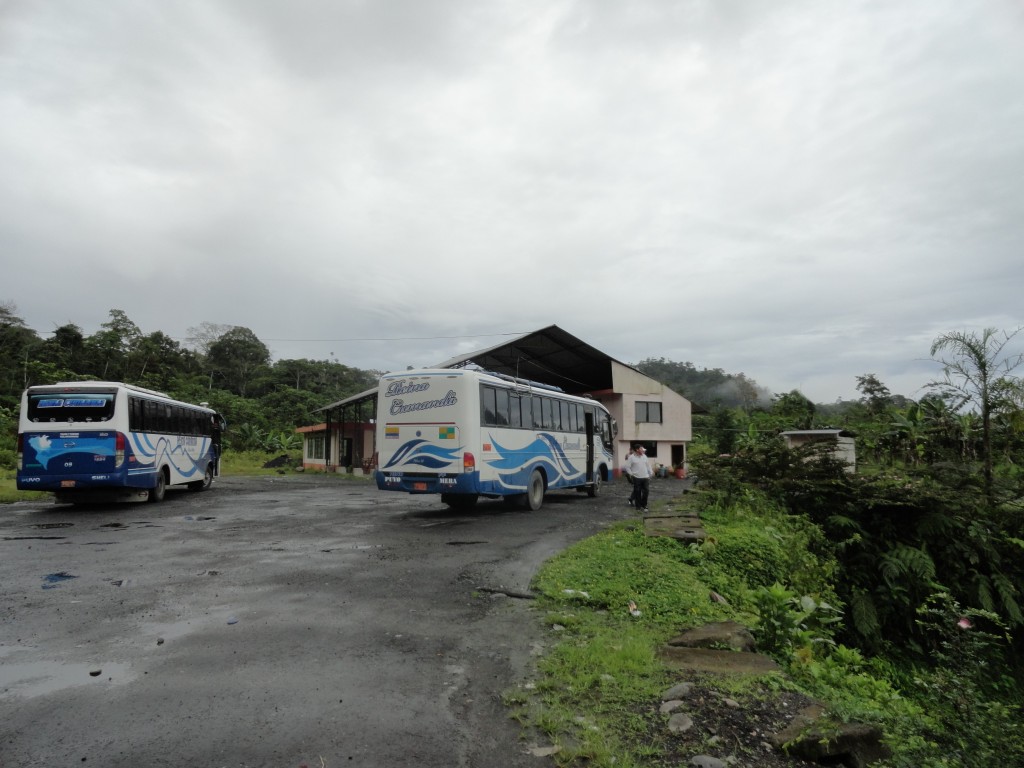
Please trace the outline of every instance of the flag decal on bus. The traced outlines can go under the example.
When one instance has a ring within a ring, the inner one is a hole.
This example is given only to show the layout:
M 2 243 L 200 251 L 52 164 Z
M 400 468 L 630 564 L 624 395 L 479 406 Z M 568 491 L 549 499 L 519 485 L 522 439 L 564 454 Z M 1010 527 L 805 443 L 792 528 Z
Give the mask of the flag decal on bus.
M 399 428 L 396 426 L 386 426 L 385 433 L 385 438 L 399 438 Z
M 446 427 L 439 427 L 439 439 L 444 440 L 450 439 L 453 440 L 455 439 L 455 426 L 448 426 Z

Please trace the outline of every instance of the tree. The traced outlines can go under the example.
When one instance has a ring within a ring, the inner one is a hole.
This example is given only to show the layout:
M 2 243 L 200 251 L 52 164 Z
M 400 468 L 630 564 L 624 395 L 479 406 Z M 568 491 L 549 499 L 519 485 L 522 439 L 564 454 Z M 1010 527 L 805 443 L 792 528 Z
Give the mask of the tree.
M 199 326 L 187 328 L 186 346 L 201 355 L 207 355 L 211 346 L 224 335 L 235 328 L 235 326 L 224 324 L 217 324 L 204 320 Z
M 137 381 L 145 386 L 161 390 L 167 390 L 173 381 L 180 376 L 199 372 L 199 364 L 196 354 L 190 350 L 182 349 L 180 344 L 159 330 L 142 338 L 132 356 L 133 363 L 130 376 L 133 381 Z
M 1023 328 L 1019 327 L 1011 332 L 999 332 L 993 328 L 986 328 L 980 333 L 955 331 L 940 335 L 932 344 L 931 353 L 933 358 L 942 351 L 950 356 L 936 359 L 943 367 L 943 379 L 927 385 L 952 402 L 954 410 L 969 407 L 975 407 L 981 415 L 981 447 L 985 496 L 991 503 L 993 495 L 992 417 L 1003 402 L 1000 395 L 1018 386 L 1020 379 L 1012 374 L 1024 361 L 1024 353 L 1007 354 L 1007 347 Z
M 776 395 L 772 408 L 772 414 L 780 418 L 784 427 L 790 429 L 810 429 L 814 426 L 815 404 L 796 389 L 788 393 Z
M 869 415 L 877 416 L 883 413 L 892 403 L 891 393 L 887 386 L 880 381 L 875 374 L 870 373 L 857 377 L 857 389 L 862 395 L 862 402 L 866 405 Z
M 234 393 L 244 397 L 251 382 L 260 375 L 268 372 L 270 361 L 270 351 L 249 328 L 233 327 L 210 345 L 207 360 L 210 370 L 221 375 L 225 388 Z
M 111 319 L 101 325 L 101 329 L 86 340 L 92 359 L 92 367 L 95 374 L 102 380 L 121 379 L 129 378 L 130 368 L 129 356 L 137 349 L 142 337 L 141 331 L 122 309 L 111 309 L 109 313 Z
M 70 371 L 85 371 L 88 366 L 86 358 L 87 352 L 84 335 L 80 327 L 70 323 L 59 327 L 54 331 L 52 337 L 43 342 L 37 356 L 42 361 L 52 363 Z
M 31 350 L 39 345 L 40 341 L 34 331 L 26 327 L 22 318 L 17 314 L 18 310 L 14 302 L 1 302 L 0 307 L 0 396 L 11 405 L 19 402 L 21 390 L 30 383 L 27 366 Z

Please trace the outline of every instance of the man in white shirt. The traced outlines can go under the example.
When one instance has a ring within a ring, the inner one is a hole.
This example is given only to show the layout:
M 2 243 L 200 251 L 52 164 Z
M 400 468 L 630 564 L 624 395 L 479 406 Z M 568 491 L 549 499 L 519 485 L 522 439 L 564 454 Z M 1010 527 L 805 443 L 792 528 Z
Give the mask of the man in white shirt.
M 623 469 L 632 478 L 634 489 L 631 497 L 637 509 L 642 512 L 648 511 L 647 507 L 649 495 L 649 486 L 653 471 L 649 460 L 646 456 L 644 447 L 639 444 L 634 444 L 632 452 L 628 458 Z

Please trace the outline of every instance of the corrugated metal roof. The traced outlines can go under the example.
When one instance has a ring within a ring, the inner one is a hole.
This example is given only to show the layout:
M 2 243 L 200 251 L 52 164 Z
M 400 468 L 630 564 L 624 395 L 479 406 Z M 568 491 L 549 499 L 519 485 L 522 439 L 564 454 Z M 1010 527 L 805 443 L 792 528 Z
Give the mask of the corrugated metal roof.
M 368 401 L 376 398 L 378 389 L 375 387 L 357 394 L 314 410 L 313 413 L 320 412 L 348 405 L 353 405 L 363 401 Z
M 555 325 L 552 325 L 486 349 L 451 358 L 438 364 L 437 368 L 456 368 L 474 364 L 486 370 L 556 386 L 570 393 L 612 389 L 611 357 Z

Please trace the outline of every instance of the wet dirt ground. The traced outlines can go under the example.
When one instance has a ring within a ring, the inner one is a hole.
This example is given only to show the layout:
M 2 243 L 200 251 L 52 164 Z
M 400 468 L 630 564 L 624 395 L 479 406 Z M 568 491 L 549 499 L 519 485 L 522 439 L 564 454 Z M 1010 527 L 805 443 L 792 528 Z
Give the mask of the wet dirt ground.
M 540 511 L 530 513 L 485 501 L 469 512 L 452 512 L 435 497 L 380 492 L 367 482 L 291 475 L 278 478 L 220 478 L 209 492 L 169 491 L 164 503 L 74 507 L 43 502 L 0 505 L 0 768 L 258 766 L 328 768 L 343 766 L 494 767 L 543 766 L 551 762 L 530 755 L 520 730 L 502 705 L 501 692 L 527 679 L 548 637 L 529 601 L 501 595 L 528 592 L 533 573 L 554 553 L 631 514 L 625 485 L 606 486 L 597 500 L 572 492 L 548 494 Z M 673 479 L 653 483 L 652 499 L 672 495 Z

